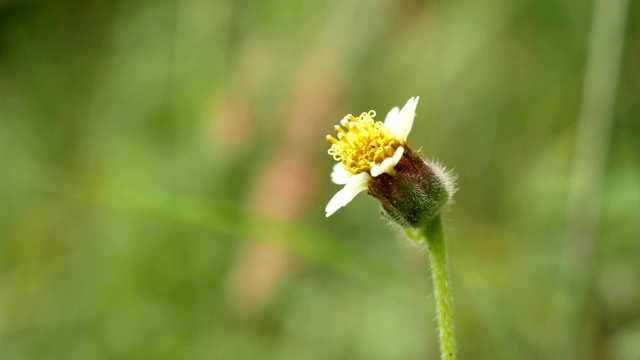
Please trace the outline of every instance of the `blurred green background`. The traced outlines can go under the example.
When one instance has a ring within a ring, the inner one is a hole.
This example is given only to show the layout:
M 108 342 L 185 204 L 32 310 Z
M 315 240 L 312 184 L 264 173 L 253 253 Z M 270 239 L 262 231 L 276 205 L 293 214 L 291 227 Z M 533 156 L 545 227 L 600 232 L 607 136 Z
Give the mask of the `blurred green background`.
M 388 110 L 419 94 L 421 98 L 408 144 L 454 169 L 458 176 L 457 200 L 445 216 L 454 289 L 460 359 L 640 359 L 640 3 L 636 1 L 505 0 L 419 1 L 215 1 L 195 0 L 69 1 L 0 0 L 0 359 L 438 359 L 436 323 L 428 267 L 428 253 L 412 246 L 380 219 L 376 200 L 364 195 L 326 220 L 323 207 L 339 187 L 328 180 L 332 162 L 325 137 L 343 115 L 376 109 L 381 121 Z

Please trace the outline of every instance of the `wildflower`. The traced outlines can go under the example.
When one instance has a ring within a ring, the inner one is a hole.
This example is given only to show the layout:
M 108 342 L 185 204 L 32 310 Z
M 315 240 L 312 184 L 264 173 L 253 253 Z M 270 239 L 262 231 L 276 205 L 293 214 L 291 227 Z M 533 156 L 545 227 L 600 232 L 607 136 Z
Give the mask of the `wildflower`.
M 419 227 L 429 222 L 450 199 L 454 191 L 453 178 L 438 164 L 427 162 L 417 153 L 407 146 L 406 139 L 412 127 L 419 97 L 411 97 L 400 111 L 396 106 L 387 114 L 384 123 L 374 121 L 375 111 L 366 112 L 357 117 L 350 114 L 344 117 L 336 127 L 337 139 L 327 134 L 327 140 L 332 144 L 328 152 L 338 163 L 334 166 L 331 176 L 332 182 L 345 186 L 342 190 L 338 191 L 328 203 L 325 210 L 327 217 L 350 202 L 360 192 L 366 191 L 380 201 L 385 215 L 405 227 Z
M 408 237 L 417 244 L 426 244 L 430 252 L 439 331 L 441 359 L 456 360 L 456 350 L 453 319 L 453 303 L 449 278 L 444 237 L 440 214 L 441 208 L 450 201 L 455 190 L 454 177 L 437 163 L 427 161 L 405 144 L 412 126 L 419 97 L 408 99 L 403 109 L 393 108 L 386 117 L 384 123 L 374 121 L 375 111 L 364 112 L 358 117 L 349 114 L 334 128 L 337 132 L 337 139 L 328 134 L 327 139 L 332 144 L 328 152 L 338 163 L 334 166 L 331 176 L 333 183 L 344 185 L 343 189 L 337 192 L 329 202 L 325 209 L 327 217 L 350 202 L 360 192 L 366 191 L 380 201 L 383 215 L 403 227 Z

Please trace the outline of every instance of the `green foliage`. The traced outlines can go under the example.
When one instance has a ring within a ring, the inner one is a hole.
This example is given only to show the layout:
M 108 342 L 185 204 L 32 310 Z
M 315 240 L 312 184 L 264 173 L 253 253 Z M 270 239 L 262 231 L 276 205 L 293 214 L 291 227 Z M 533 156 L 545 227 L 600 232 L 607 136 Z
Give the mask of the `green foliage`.
M 324 137 L 344 114 L 393 108 L 413 95 L 421 98 L 409 143 L 456 170 L 459 190 L 444 217 L 456 310 L 456 330 L 460 359 L 547 359 L 560 352 L 555 336 L 574 326 L 552 321 L 557 312 L 579 325 L 572 337 L 579 359 L 639 359 L 640 327 L 640 145 L 639 2 L 628 1 L 617 86 L 610 90 L 615 99 L 608 131 L 595 138 L 588 149 L 605 149 L 601 185 L 586 198 L 585 209 L 596 212 L 595 222 L 569 230 L 569 196 L 575 176 L 574 159 L 594 8 L 593 2 L 504 0 L 488 2 L 242 1 L 6 1 L 0 3 L 0 237 L 0 359 L 411 359 L 439 357 L 426 252 L 420 254 L 380 220 L 377 201 L 362 196 L 327 220 L 322 209 L 338 187 L 328 181 L 332 163 Z M 291 265 L 260 311 L 244 312 L 233 294 L 234 275 L 250 244 L 269 244 L 286 253 Z M 586 269 L 582 294 L 562 307 L 573 269 L 567 257 L 576 257 Z M 594 239 L 587 247 L 568 248 L 570 237 Z

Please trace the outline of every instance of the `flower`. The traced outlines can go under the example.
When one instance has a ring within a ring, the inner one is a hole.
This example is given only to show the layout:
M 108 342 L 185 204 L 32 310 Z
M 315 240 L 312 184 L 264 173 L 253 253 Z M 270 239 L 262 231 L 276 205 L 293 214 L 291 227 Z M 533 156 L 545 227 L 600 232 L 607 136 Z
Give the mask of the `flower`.
M 419 97 L 411 97 L 401 111 L 395 106 L 387 115 L 384 123 L 374 121 L 375 111 L 363 113 L 357 118 L 350 114 L 344 117 L 339 123 L 349 131 L 345 132 L 338 124 L 334 128 L 338 133 L 338 140 L 328 134 L 326 139 L 332 143 L 328 152 L 339 163 L 334 166 L 331 176 L 333 183 L 346 186 L 335 195 L 325 208 L 327 218 L 340 208 L 347 205 L 358 193 L 368 189 L 369 180 L 383 173 L 394 174 L 394 169 L 404 152 L 405 143 L 412 126 Z
M 387 114 L 384 123 L 374 121 L 375 111 L 364 112 L 359 116 L 347 115 L 334 127 L 337 132 L 337 139 L 327 134 L 327 140 L 332 144 L 328 152 L 338 162 L 333 168 L 331 178 L 334 183 L 345 186 L 337 192 L 329 202 L 325 209 L 327 218 L 346 205 L 360 192 L 366 191 L 380 201 L 385 215 L 404 226 L 418 226 L 433 219 L 443 205 L 448 202 L 454 191 L 453 178 L 444 168 L 434 163 L 428 163 L 406 145 L 406 139 L 412 127 L 419 97 L 411 97 L 400 111 L 396 106 Z

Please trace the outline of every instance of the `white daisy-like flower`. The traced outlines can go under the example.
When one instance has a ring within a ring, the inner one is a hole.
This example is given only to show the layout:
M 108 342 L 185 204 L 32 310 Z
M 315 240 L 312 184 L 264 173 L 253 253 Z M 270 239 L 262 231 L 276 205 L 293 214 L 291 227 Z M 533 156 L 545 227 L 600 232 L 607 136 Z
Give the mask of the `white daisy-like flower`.
M 395 175 L 394 167 L 398 164 L 405 150 L 407 137 L 412 126 L 419 97 L 411 97 L 401 110 L 396 106 L 387 114 L 384 123 L 374 121 L 375 111 L 363 112 L 358 118 L 350 114 L 344 117 L 335 129 L 338 133 L 337 139 L 327 134 L 327 140 L 332 143 L 331 147 L 328 152 L 339 163 L 334 166 L 331 176 L 333 182 L 345 187 L 334 195 L 325 208 L 327 218 L 340 208 L 346 206 L 357 194 L 368 189 L 370 181 L 384 173 Z

